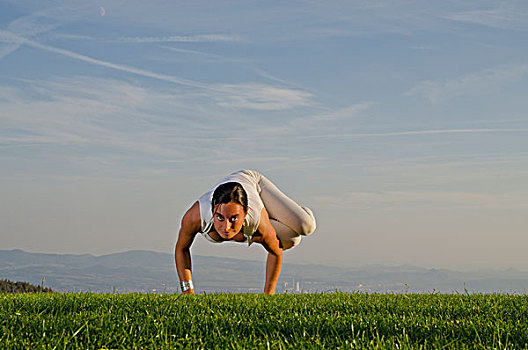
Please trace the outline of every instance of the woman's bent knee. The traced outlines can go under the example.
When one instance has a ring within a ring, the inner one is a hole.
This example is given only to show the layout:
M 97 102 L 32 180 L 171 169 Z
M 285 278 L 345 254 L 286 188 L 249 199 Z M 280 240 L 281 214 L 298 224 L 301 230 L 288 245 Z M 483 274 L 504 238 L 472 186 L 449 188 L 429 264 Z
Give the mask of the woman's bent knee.
M 295 236 L 297 237 L 293 237 L 286 240 L 281 240 L 281 242 L 283 250 L 287 250 L 293 248 L 298 245 L 299 245 L 301 241 L 301 237 L 299 236 Z
M 315 231 L 316 227 L 316 221 L 313 213 L 309 208 L 305 207 L 301 207 L 305 212 L 309 214 L 309 218 L 306 218 L 302 221 L 301 226 L 301 232 L 299 232 L 300 235 L 307 236 L 311 234 Z

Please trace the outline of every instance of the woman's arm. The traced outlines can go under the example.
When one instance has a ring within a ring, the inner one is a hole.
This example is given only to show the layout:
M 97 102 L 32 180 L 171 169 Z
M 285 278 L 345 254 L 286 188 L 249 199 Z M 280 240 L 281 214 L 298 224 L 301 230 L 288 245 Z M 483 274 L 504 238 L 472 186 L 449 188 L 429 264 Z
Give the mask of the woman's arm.
M 258 228 L 258 232 L 261 236 L 257 242 L 261 243 L 268 252 L 266 267 L 266 278 L 264 290 L 264 293 L 269 294 L 275 294 L 276 286 L 280 275 L 282 264 L 283 252 L 279 245 L 279 241 L 276 236 L 276 232 L 271 224 L 266 208 L 262 209 L 260 221 Z
M 181 282 L 192 281 L 192 263 L 191 259 L 190 248 L 196 235 L 201 230 L 200 217 L 200 209 L 198 201 L 193 204 L 193 205 L 183 216 L 175 249 L 175 259 L 178 276 Z M 194 294 L 194 289 L 190 289 L 183 294 Z

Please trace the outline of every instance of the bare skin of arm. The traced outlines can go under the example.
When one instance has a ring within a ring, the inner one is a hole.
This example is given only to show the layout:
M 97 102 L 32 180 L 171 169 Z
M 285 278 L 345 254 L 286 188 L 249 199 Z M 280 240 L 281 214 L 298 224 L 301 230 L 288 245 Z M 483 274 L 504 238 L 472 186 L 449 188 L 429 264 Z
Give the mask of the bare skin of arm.
M 275 292 L 277 283 L 280 275 L 283 257 L 283 251 L 279 245 L 279 241 L 276 236 L 276 232 L 271 223 L 267 211 L 262 209 L 260 221 L 258 228 L 256 238 L 255 235 L 253 241 L 262 244 L 263 246 L 268 252 L 266 267 L 266 278 L 264 290 L 264 293 L 273 295 Z
M 192 279 L 192 265 L 190 249 L 196 235 L 201 230 L 200 215 L 200 209 L 198 201 L 193 204 L 193 205 L 185 214 L 182 219 L 181 225 L 175 249 L 175 259 L 177 271 L 180 281 L 188 281 Z M 190 290 L 184 294 L 194 294 L 194 290 Z

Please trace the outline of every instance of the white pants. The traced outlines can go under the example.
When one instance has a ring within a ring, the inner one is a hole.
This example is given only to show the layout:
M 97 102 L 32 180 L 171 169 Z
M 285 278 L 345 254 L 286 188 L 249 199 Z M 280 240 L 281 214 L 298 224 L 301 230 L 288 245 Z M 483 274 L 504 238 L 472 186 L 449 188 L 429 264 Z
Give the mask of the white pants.
M 309 208 L 300 206 L 290 198 L 283 193 L 270 181 L 264 176 L 260 174 L 260 178 L 258 182 L 260 189 L 260 197 L 269 215 L 271 223 L 275 230 L 284 250 L 290 249 L 298 245 L 301 240 L 301 236 L 307 236 L 314 232 L 316 228 L 316 221 L 313 213 Z

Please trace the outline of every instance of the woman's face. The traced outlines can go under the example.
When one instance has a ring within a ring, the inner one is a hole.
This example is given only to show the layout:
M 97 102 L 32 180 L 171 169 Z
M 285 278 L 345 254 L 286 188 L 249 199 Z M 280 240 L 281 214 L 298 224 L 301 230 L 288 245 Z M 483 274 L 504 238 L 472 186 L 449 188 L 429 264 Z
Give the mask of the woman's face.
M 244 207 L 240 204 L 232 202 L 222 204 L 217 204 L 213 209 L 214 227 L 218 234 L 224 239 L 232 239 L 235 235 L 239 233 L 243 225 L 247 212 L 244 211 Z

